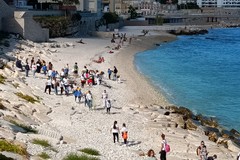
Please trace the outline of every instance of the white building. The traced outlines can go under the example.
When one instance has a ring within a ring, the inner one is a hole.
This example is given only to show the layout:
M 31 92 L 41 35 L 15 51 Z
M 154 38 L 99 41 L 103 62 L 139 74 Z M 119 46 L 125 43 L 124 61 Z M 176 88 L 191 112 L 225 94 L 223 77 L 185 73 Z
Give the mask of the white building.
M 197 5 L 200 7 L 214 7 L 229 8 L 240 8 L 240 0 L 197 0 Z

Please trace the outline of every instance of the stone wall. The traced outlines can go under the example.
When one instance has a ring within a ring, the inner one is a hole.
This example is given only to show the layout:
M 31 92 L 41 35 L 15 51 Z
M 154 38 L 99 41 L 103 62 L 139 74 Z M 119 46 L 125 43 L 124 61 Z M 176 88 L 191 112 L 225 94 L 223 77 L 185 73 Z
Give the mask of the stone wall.
M 0 0 L 0 30 L 2 30 L 3 26 L 2 27 L 3 23 L 3 18 L 6 17 L 13 17 L 14 13 L 14 10 L 6 4 L 4 0 Z
M 17 33 L 24 37 L 26 39 L 33 40 L 31 41 L 39 42 L 48 41 L 49 39 L 49 33 L 48 29 L 44 29 L 32 19 L 31 15 L 24 14 L 27 12 L 14 12 L 14 17 L 6 17 L 2 18 L 2 30 L 6 32 Z

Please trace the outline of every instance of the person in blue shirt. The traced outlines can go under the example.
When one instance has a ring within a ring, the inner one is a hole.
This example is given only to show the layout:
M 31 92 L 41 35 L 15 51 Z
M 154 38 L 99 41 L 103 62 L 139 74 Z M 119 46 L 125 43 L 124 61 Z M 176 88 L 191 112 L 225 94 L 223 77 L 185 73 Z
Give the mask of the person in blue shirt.
M 78 98 L 78 102 L 82 101 L 81 100 L 82 92 L 81 94 L 81 90 L 78 86 L 75 91 L 74 89 L 73 95 L 74 93 L 75 98 L 75 102 L 77 102 L 77 98 Z

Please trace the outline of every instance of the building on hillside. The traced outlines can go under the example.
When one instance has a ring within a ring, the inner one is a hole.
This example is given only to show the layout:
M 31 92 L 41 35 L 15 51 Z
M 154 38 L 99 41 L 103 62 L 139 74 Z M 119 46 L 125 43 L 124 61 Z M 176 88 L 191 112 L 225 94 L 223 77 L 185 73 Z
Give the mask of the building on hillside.
M 119 15 L 123 14 L 127 14 L 128 12 L 128 7 L 129 7 L 127 3 L 125 3 L 121 0 L 116 0 L 115 3 L 115 12 Z
M 194 3 L 196 4 L 197 2 L 197 0 L 178 0 L 178 4 L 180 5 L 181 4 Z
M 146 16 L 158 15 L 159 14 L 172 13 L 176 11 L 177 9 L 177 5 L 171 4 L 161 4 L 158 2 L 142 2 L 138 4 L 138 13 L 141 13 L 141 15 Z
M 197 0 L 197 5 L 200 7 L 212 7 L 216 8 L 214 7 L 225 8 L 240 8 L 240 0 Z

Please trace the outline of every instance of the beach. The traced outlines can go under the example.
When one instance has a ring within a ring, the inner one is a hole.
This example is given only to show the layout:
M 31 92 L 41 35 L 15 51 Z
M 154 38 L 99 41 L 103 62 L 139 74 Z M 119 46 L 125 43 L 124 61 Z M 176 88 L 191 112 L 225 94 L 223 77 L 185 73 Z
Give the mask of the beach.
M 23 60 L 33 57 L 43 59 L 47 62 L 51 61 L 55 70 L 60 71 L 68 63 L 71 71 L 75 62 L 78 62 L 79 72 L 86 66 L 90 70 L 98 70 L 104 72 L 102 85 L 98 85 L 81 87 L 82 92 L 85 93 L 90 90 L 93 96 L 93 109 L 91 110 L 82 103 L 75 103 L 73 94 L 68 96 L 63 95 L 45 94 L 44 90 L 47 77 L 42 74 L 36 74 L 36 78 L 33 78 L 31 72 L 29 77 L 25 77 L 24 72 L 12 72 L 7 69 L 1 70 L 2 74 L 20 85 L 16 88 L 9 85 L 1 85 L 2 92 L 0 94 L 1 99 L 10 101 L 9 106 L 15 106 L 21 104 L 28 107 L 28 109 L 20 107 L 19 110 L 26 115 L 24 119 L 20 113 L 16 114 L 16 110 L 10 109 L 4 112 L 4 116 L 9 115 L 13 117 L 15 116 L 26 124 L 30 124 L 38 130 L 40 134 L 32 134 L 19 132 L 15 133 L 16 140 L 25 144 L 28 152 L 31 154 L 31 159 L 37 159 L 39 153 L 44 152 L 48 153 L 53 160 L 63 159 L 67 154 L 72 153 L 83 154 L 79 150 L 86 148 L 93 148 L 99 151 L 101 155 L 99 158 L 103 160 L 124 160 L 147 159 L 146 153 L 149 149 L 153 149 L 159 160 L 159 154 L 161 142 L 161 134 L 164 133 L 168 142 L 171 147 L 171 151 L 167 154 L 168 160 L 198 159 L 196 153 L 196 149 L 202 140 L 205 141 L 210 156 L 216 153 L 220 160 L 228 160 L 235 159 L 239 149 L 235 147 L 231 151 L 223 146 L 209 140 L 201 131 L 185 130 L 180 126 L 176 128 L 176 124 L 180 124 L 181 116 L 176 114 L 164 115 L 168 110 L 164 108 L 171 105 L 161 93 L 154 88 L 146 77 L 138 72 L 134 64 L 134 55 L 139 52 L 156 47 L 156 44 L 169 42 L 177 38 L 164 32 L 157 33 L 153 32 L 146 36 L 139 36 L 135 33 L 131 43 L 125 42 L 120 50 L 111 50 L 115 45 L 110 42 L 111 38 L 96 37 L 82 39 L 85 44 L 78 43 L 79 38 L 61 38 L 51 39 L 51 43 L 16 42 L 22 44 L 23 51 L 18 52 L 13 49 L 9 51 Z M 120 133 L 120 143 L 113 143 L 112 134 L 110 130 L 114 121 L 118 121 L 118 125 L 121 129 L 123 123 L 126 123 L 129 133 L 128 142 L 127 146 L 123 145 L 123 141 Z M 30 95 L 40 97 L 40 103 L 33 105 L 22 100 L 13 94 L 18 91 Z M 112 103 L 111 113 L 106 115 L 106 110 L 102 105 L 102 93 L 105 89 L 109 97 Z M 47 149 L 36 144 L 31 143 L 34 138 L 43 139 L 47 139 L 58 152 Z M 108 68 L 113 69 L 114 65 L 118 69 L 119 81 L 108 80 L 107 72 Z M 95 62 L 100 57 L 104 57 L 104 62 L 100 63 Z M 80 85 L 80 81 L 78 77 L 77 83 L 76 87 Z M 36 111 L 32 112 L 33 107 Z M 52 47 L 57 45 L 61 47 Z M 5 94 L 10 91 L 9 95 Z M 20 81 L 24 78 L 24 82 Z M 13 138 L 5 136 L 9 139 Z M 60 137 L 64 137 L 62 141 Z

